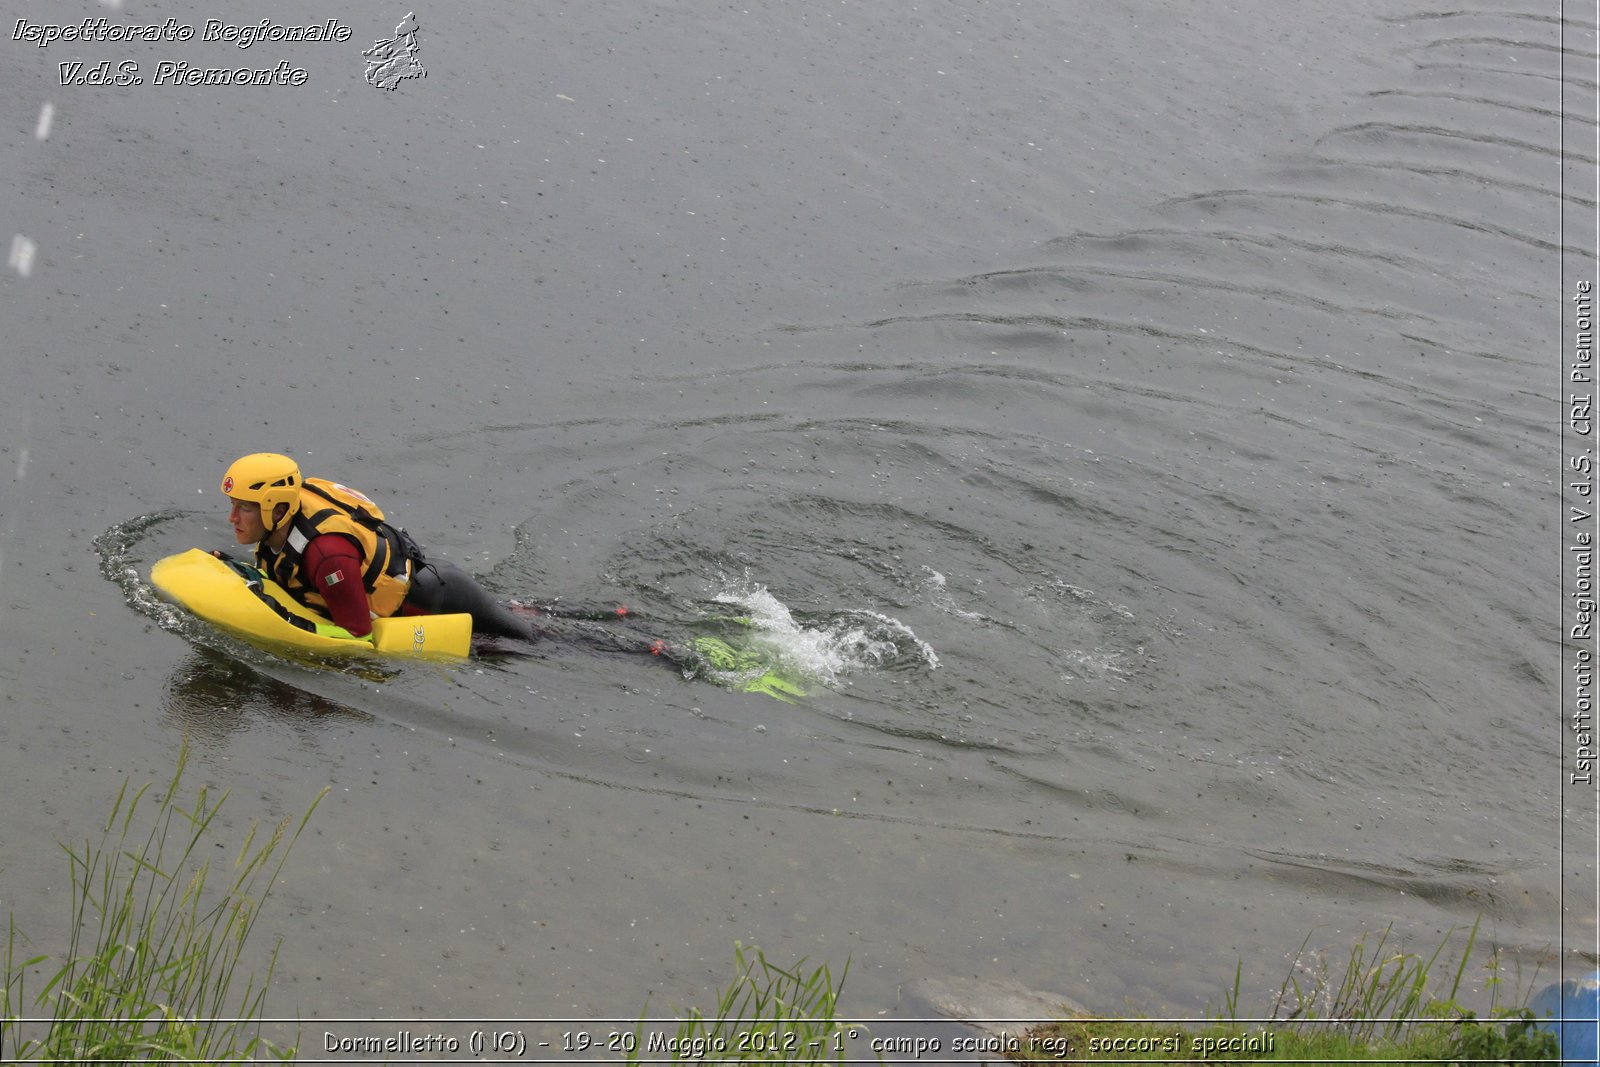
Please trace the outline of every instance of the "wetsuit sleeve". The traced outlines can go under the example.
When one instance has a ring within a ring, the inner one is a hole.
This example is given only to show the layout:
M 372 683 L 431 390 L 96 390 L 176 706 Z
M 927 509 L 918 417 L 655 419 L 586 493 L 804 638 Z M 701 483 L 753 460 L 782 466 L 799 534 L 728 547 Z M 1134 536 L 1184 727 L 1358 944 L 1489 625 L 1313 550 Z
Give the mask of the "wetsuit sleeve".
M 350 539 L 340 534 L 325 534 L 309 540 L 303 555 L 303 568 L 311 586 L 326 601 L 327 611 L 333 622 L 357 636 L 366 636 L 372 629 L 370 604 L 362 582 L 363 565 L 359 551 Z

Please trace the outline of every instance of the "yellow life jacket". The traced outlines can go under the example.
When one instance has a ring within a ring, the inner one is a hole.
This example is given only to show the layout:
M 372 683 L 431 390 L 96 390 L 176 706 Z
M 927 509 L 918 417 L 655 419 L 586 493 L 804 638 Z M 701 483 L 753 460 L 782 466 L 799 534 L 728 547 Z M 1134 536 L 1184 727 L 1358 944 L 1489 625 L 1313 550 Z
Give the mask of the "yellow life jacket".
M 261 541 L 256 550 L 257 565 L 300 603 L 326 614 L 326 600 L 304 579 L 303 553 L 311 538 L 327 534 L 344 534 L 357 544 L 362 560 L 362 579 L 374 616 L 389 617 L 399 609 L 409 591 L 413 569 L 425 563 L 421 552 L 407 535 L 386 523 L 382 510 L 364 494 L 338 483 L 310 477 L 303 479 L 299 509 L 287 520 L 291 529 L 282 550 L 274 552 Z

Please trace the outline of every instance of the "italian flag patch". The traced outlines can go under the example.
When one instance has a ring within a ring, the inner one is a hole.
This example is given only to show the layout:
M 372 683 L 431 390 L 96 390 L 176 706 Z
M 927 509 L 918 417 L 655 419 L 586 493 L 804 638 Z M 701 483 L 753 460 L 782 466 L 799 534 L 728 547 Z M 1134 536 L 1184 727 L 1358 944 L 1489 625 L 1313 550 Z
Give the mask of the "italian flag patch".
M 324 581 L 326 586 L 332 586 L 340 583 L 343 579 L 342 570 L 336 570 L 325 577 Z

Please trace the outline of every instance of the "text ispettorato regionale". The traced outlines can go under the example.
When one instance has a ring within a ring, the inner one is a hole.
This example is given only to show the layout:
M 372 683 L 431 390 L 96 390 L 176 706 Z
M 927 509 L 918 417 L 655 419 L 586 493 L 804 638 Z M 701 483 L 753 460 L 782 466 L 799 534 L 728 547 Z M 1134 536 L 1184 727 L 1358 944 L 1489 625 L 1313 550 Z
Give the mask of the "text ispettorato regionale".
M 238 24 L 210 18 L 200 27 L 170 17 L 160 23 L 137 25 L 114 23 L 104 17 L 87 17 L 76 23 L 39 23 L 18 19 L 12 35 L 12 40 L 31 42 L 42 48 L 58 42 L 144 42 L 148 43 L 200 41 L 234 43 L 242 49 L 259 42 L 348 42 L 353 35 L 352 29 L 336 18 L 313 24 L 287 25 L 263 19 L 258 23 Z

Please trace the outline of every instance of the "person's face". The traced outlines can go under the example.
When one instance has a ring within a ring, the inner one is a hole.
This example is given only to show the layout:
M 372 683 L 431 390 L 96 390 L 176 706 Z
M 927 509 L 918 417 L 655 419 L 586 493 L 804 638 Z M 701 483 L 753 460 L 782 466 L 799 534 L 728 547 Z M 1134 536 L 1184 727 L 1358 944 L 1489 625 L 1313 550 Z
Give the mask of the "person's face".
M 260 504 L 231 498 L 229 518 L 238 544 L 254 544 L 265 538 L 267 534 L 261 515 Z

